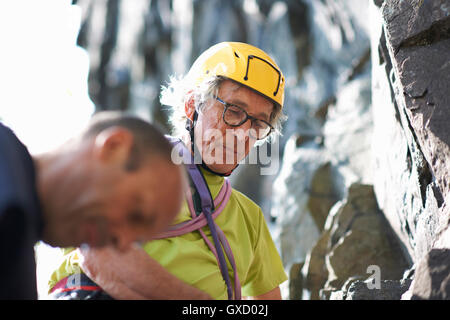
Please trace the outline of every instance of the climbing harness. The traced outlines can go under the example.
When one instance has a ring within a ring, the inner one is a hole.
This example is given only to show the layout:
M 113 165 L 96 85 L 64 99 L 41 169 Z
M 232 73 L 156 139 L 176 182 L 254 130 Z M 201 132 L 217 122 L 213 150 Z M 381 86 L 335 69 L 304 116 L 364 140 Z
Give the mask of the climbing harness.
M 228 299 L 233 300 L 233 292 L 231 282 L 229 278 L 228 269 L 224 254 L 224 250 L 233 270 L 234 280 L 234 299 L 241 300 L 241 288 L 234 257 L 230 246 L 223 232 L 214 220 L 224 209 L 230 197 L 232 188 L 228 180 L 226 179 L 217 197 L 213 200 L 206 182 L 203 175 L 198 166 L 194 162 L 193 154 L 186 148 L 181 140 L 171 138 L 170 140 L 181 156 L 186 167 L 192 185 L 194 190 L 194 195 L 187 187 L 187 200 L 192 219 L 170 227 L 169 229 L 156 237 L 155 239 L 159 239 L 178 236 L 198 230 L 206 243 L 215 256 L 218 263 L 223 278 L 227 286 Z M 207 225 L 210 229 L 214 244 L 209 240 L 201 228 Z

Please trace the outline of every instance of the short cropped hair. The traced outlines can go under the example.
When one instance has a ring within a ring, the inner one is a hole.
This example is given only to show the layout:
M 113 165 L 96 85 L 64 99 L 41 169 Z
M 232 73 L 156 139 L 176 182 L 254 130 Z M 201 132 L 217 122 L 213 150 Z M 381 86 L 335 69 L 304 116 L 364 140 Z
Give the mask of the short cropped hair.
M 127 171 L 133 171 L 139 168 L 143 161 L 149 160 L 152 157 L 159 157 L 171 164 L 171 156 L 172 146 L 160 129 L 144 120 L 132 115 L 117 111 L 101 111 L 93 115 L 83 135 L 85 137 L 92 137 L 97 135 L 108 128 L 117 127 L 121 127 L 130 131 L 133 135 L 134 141 L 129 158 L 126 165 Z

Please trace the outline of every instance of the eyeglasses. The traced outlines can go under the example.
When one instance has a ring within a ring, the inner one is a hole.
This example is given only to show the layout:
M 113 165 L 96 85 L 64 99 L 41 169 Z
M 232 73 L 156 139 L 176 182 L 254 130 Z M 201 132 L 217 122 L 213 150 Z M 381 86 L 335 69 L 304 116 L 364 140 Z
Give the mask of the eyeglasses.
M 232 127 L 238 127 L 244 124 L 247 120 L 251 119 L 251 129 L 249 133 L 251 137 L 257 140 L 261 140 L 267 137 L 274 129 L 272 125 L 266 121 L 250 116 L 244 109 L 236 105 L 228 103 L 224 101 L 218 97 L 216 97 L 216 100 L 223 104 L 225 108 L 222 115 L 223 121 L 228 125 Z

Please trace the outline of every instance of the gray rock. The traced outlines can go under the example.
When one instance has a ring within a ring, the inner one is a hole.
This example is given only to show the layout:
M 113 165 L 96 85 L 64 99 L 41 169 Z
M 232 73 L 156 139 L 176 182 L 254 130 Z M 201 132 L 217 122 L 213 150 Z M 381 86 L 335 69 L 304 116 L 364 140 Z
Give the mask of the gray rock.
M 378 21 L 378 30 L 374 27 L 372 46 L 373 60 L 373 75 L 372 96 L 374 115 L 374 168 L 378 173 L 374 179 L 374 186 L 379 204 L 412 260 L 416 261 L 432 249 L 447 226 L 450 212 L 445 199 L 449 199 L 450 185 L 448 180 L 450 165 L 448 160 L 450 156 L 448 119 L 450 118 L 449 99 L 446 88 L 450 86 L 449 70 L 450 66 L 449 13 L 450 7 L 448 1 L 409 1 L 385 0 L 381 11 L 373 10 L 374 21 Z M 442 246 L 449 247 L 449 241 Z
M 432 249 L 418 264 L 416 268 L 414 280 L 412 286 L 412 294 L 411 299 L 414 300 L 428 299 L 435 300 L 441 299 L 450 300 L 450 249 Z
M 303 278 L 303 298 L 310 300 L 320 300 L 320 291 L 324 286 L 328 278 L 328 271 L 325 262 L 325 257 L 328 251 L 328 246 L 330 234 L 329 230 L 323 232 L 320 238 L 308 254 L 302 270 Z
M 271 215 L 276 218 L 275 237 L 280 249 L 285 267 L 289 270 L 292 264 L 305 260 L 308 253 L 318 240 L 330 208 L 347 194 L 347 189 L 350 184 L 361 180 L 360 173 L 369 173 L 371 116 L 370 107 L 370 63 L 367 58 L 368 36 L 362 22 L 367 12 L 361 1 L 318 1 L 306 0 L 306 6 L 297 6 L 298 12 L 306 12 L 308 30 L 309 46 L 303 48 L 306 56 L 295 70 L 302 70 L 302 76 L 290 91 L 289 105 L 296 105 L 295 110 L 287 109 L 290 117 L 284 132 L 290 137 L 286 144 L 283 154 L 283 163 L 280 173 L 274 182 Z M 317 299 L 319 290 L 323 286 L 316 286 L 316 281 L 312 280 L 314 271 L 308 271 L 311 287 L 304 287 L 305 297 L 310 293 L 312 298 Z M 304 42 L 305 34 L 297 30 L 292 31 L 300 41 L 295 43 L 297 50 Z M 287 43 L 285 51 L 291 52 L 291 44 Z M 315 268 L 316 262 L 314 257 L 311 262 L 311 268 Z M 289 9 L 295 1 L 287 1 Z M 364 177 L 364 183 L 371 179 Z M 316 274 L 320 277 L 320 270 Z
M 399 105 L 403 105 L 411 127 L 417 137 L 417 142 L 424 156 L 426 164 L 433 173 L 436 183 L 437 198 L 441 204 L 443 199 L 450 191 L 450 184 L 448 180 L 450 149 L 450 130 L 447 121 L 450 117 L 450 99 L 446 90 L 450 85 L 450 4 L 446 0 L 434 1 L 403 1 L 394 0 L 386 2 L 382 9 L 385 22 L 386 37 L 392 63 L 398 80 L 399 93 L 396 98 Z M 422 174 L 422 183 L 426 186 L 432 182 L 431 174 L 429 178 Z
M 284 163 L 279 174 L 274 183 L 272 203 L 271 215 L 276 218 L 276 224 L 274 228 L 275 238 L 279 246 L 282 259 L 285 267 L 289 270 L 292 264 L 305 261 L 306 255 L 310 249 L 319 238 L 320 232 L 308 208 L 310 184 L 314 173 L 324 160 L 325 155 L 318 145 L 312 142 L 308 142 L 300 148 L 296 148 L 296 137 L 292 137 L 287 143 L 284 153 Z
M 381 280 L 378 288 L 372 287 L 370 281 L 354 280 L 349 285 L 338 291 L 331 294 L 330 299 L 339 300 L 400 300 L 404 292 L 410 287 L 412 280 Z
M 349 189 L 349 193 L 346 199 L 337 203 L 331 210 L 326 222 L 324 231 L 316 244 L 308 255 L 302 271 L 304 279 L 303 292 L 303 299 L 363 299 L 365 294 L 369 299 L 369 293 L 352 293 L 351 286 L 355 281 L 366 281 L 370 290 L 372 278 L 380 282 L 391 280 L 395 282 L 384 282 L 383 291 L 372 292 L 373 297 L 380 299 L 400 299 L 402 293 L 408 289 L 405 282 L 400 282 L 406 269 L 409 269 L 409 261 L 405 258 L 397 238 L 377 205 L 372 186 L 354 183 Z
M 450 6 L 447 0 L 424 1 L 420 0 L 407 1 L 397 0 L 385 0 L 382 9 L 384 19 L 387 32 L 395 52 L 402 46 L 424 45 L 436 41 L 448 39 L 447 29 L 446 29 L 450 13 Z
M 354 277 L 367 277 L 371 267 L 375 266 L 381 271 L 380 279 L 392 280 L 401 279 L 404 272 L 409 266 L 389 225 L 378 208 L 371 186 L 355 184 L 350 187 L 348 198 L 337 213 L 331 228 L 330 248 L 326 258 L 326 263 L 329 275 L 325 288 L 341 288 L 348 279 Z
M 372 157 L 371 151 L 373 122 L 373 116 L 371 110 L 371 84 L 370 63 L 365 66 L 363 73 L 358 76 L 341 87 L 336 97 L 336 103 L 330 106 L 328 110 L 326 121 L 323 128 L 324 144 L 332 160 L 332 164 L 343 178 L 341 189 L 346 189 L 354 182 L 359 182 L 371 184 L 373 181 L 373 175 L 372 164 L 370 160 Z M 342 199 L 346 192 L 341 194 Z
M 379 7 L 381 7 L 384 1 L 385 0 L 373 0 L 374 4 Z
M 292 300 L 300 300 L 302 299 L 303 287 L 303 277 L 301 271 L 303 267 L 304 263 L 297 263 L 293 264 L 289 273 L 289 299 Z
M 321 166 L 315 171 L 310 184 L 309 197 L 307 205 L 319 231 L 323 229 L 326 219 L 331 208 L 341 197 L 341 191 L 336 184 L 335 174 L 329 161 Z

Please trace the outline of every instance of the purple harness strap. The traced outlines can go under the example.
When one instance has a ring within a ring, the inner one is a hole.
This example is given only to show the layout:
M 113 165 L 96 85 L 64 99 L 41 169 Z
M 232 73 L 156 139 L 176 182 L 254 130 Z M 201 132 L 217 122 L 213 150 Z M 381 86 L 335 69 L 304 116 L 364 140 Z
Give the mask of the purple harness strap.
M 197 230 L 207 225 L 206 219 L 204 215 L 195 215 L 195 212 L 192 200 L 192 195 L 189 189 L 186 194 L 189 210 L 191 213 L 192 219 L 180 223 L 175 225 L 170 226 L 167 230 L 159 234 L 155 239 L 160 239 L 178 236 Z M 214 200 L 214 202 L 216 209 L 212 215 L 213 219 L 214 219 L 222 212 L 226 205 L 228 201 L 231 194 L 231 188 L 230 183 L 226 180 L 219 193 Z
M 228 299 L 233 300 L 233 292 L 231 282 L 229 277 L 227 264 L 223 252 L 224 250 L 233 269 L 234 279 L 234 299 L 241 300 L 241 288 L 234 257 L 230 246 L 223 232 L 215 222 L 214 220 L 224 209 L 230 197 L 232 188 L 227 178 L 218 195 L 213 202 L 209 189 L 201 172 L 195 163 L 193 157 L 180 140 L 176 139 L 169 139 L 176 149 L 178 147 L 179 154 L 183 157 L 183 161 L 195 187 L 200 197 L 202 210 L 202 214 L 196 215 L 191 194 L 189 188 L 187 194 L 188 207 L 191 213 L 192 219 L 170 227 L 169 229 L 156 237 L 155 239 L 159 239 L 177 236 L 198 230 L 206 243 L 217 259 L 220 270 L 227 286 Z M 211 243 L 201 228 L 208 225 L 210 229 L 214 244 Z M 215 208 L 213 213 L 213 204 Z

